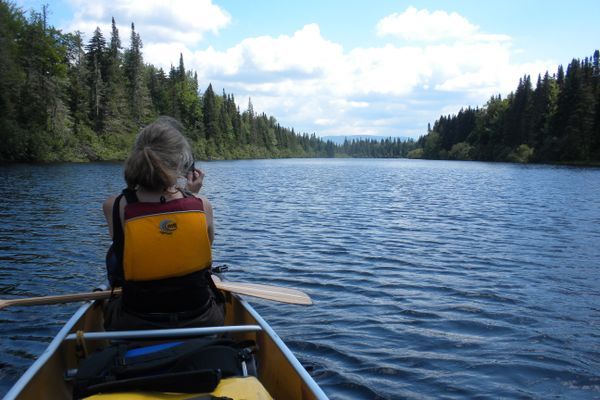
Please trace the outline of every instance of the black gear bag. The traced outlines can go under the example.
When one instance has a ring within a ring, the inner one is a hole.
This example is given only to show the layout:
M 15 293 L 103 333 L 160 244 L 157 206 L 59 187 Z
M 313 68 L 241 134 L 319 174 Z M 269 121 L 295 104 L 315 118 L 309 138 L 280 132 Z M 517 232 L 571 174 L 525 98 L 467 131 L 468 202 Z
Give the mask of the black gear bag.
M 135 347 L 130 344 L 114 344 L 89 356 L 81 361 L 74 380 L 73 397 L 77 399 L 99 393 L 108 393 L 132 391 L 148 391 L 190 393 L 206 393 L 214 390 L 222 378 L 252 374 L 257 374 L 253 355 L 255 343 L 251 342 L 236 343 L 228 339 L 209 339 L 201 338 L 142 347 Z

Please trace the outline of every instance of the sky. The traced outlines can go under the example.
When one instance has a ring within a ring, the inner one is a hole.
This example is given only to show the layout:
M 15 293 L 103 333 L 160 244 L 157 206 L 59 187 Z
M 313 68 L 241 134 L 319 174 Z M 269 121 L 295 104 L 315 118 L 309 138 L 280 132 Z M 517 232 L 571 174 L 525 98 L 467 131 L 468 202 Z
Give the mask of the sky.
M 241 110 L 246 110 L 249 98 L 256 112 L 274 116 L 282 126 L 320 136 L 343 135 L 365 135 L 419 137 L 442 115 L 455 114 L 462 108 L 483 106 L 492 95 L 505 96 L 515 90 L 520 77 L 530 74 L 534 83 L 538 74 L 555 73 L 559 64 L 566 66 L 572 59 L 590 56 L 600 47 L 600 0 L 547 1 L 521 0 L 486 1 L 476 0 L 435 1 L 341 0 L 268 1 L 212 0 L 119 0 L 91 2 L 87 0 L 16 0 L 24 10 L 41 10 L 42 4 L 49 4 L 49 23 L 64 32 L 82 31 L 87 42 L 97 26 L 109 39 L 111 18 L 115 18 L 123 45 L 128 46 L 132 21 L 142 40 L 144 61 L 169 70 L 183 56 L 186 69 L 196 71 L 202 91 L 211 83 L 215 91 L 233 94 Z

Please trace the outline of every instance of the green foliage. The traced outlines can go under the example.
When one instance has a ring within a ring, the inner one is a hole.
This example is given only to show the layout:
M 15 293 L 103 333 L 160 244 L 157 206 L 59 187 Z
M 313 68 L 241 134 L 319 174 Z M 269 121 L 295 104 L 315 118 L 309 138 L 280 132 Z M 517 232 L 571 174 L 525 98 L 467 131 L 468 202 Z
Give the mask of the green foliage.
M 526 144 L 520 144 L 514 151 L 510 152 L 508 156 L 507 155 L 507 160 L 511 162 L 522 163 L 526 163 L 533 157 L 534 150 Z
M 448 154 L 448 159 L 455 160 L 471 160 L 472 146 L 465 142 L 461 142 L 452 146 L 451 150 Z
M 186 71 L 182 55 L 177 69 L 173 66 L 167 75 L 163 70 L 144 63 L 141 38 L 132 23 L 130 47 L 123 51 L 114 19 L 108 42 L 98 27 L 87 44 L 83 44 L 81 32 L 63 33 L 46 24 L 47 9 L 25 16 L 24 12 L 8 0 L 0 0 L 0 161 L 75 161 L 124 159 L 138 129 L 159 115 L 170 115 L 181 120 L 198 159 L 262 158 L 281 157 L 395 157 L 524 162 L 600 163 L 600 51 L 583 60 L 574 59 L 564 70 L 560 65 L 555 75 L 538 76 L 534 89 L 530 76 L 522 77 L 514 93 L 504 98 L 493 96 L 483 108 L 461 109 L 456 115 L 441 116 L 417 142 L 390 138 L 382 140 L 351 140 L 339 145 L 321 140 L 314 134 L 297 134 L 294 130 L 282 127 L 274 117 L 256 113 L 250 99 L 246 110 L 241 113 L 232 95 L 215 93 L 211 84 L 201 94 L 196 73 Z
M 274 117 L 256 113 L 250 99 L 246 111 L 240 112 L 232 95 L 215 93 L 211 84 L 201 94 L 196 73 L 186 71 L 182 54 L 177 68 L 172 67 L 167 76 L 163 70 L 144 63 L 141 38 L 132 23 L 129 48 L 123 50 L 114 18 L 108 40 L 98 27 L 87 44 L 83 42 L 81 32 L 63 33 L 46 25 L 46 9 L 27 18 L 21 10 L 7 0 L 0 0 L 0 157 L 0 161 L 58 161 L 119 160 L 125 158 L 139 128 L 160 115 L 170 115 L 181 120 L 197 159 L 212 159 L 292 157 L 406 157 L 416 146 L 416 142 L 397 139 L 351 141 L 341 146 L 321 140 L 314 134 L 298 134 L 293 130 L 281 126 Z
M 371 158 L 404 158 L 408 157 L 410 151 L 416 147 L 416 143 L 412 140 L 403 140 L 399 138 L 387 138 L 379 141 L 371 139 L 352 140 L 352 141 L 345 140 L 339 151 L 332 142 L 326 142 L 324 150 L 328 157 L 334 156 L 338 157 L 343 156 Z
M 417 142 L 424 158 L 435 159 L 470 159 L 487 161 L 534 162 L 562 162 L 596 164 L 600 161 L 600 52 L 596 50 L 593 57 L 572 61 L 565 72 L 561 65 L 552 77 L 548 72 L 542 77 L 538 77 L 535 89 L 532 88 L 530 76 L 526 76 L 520 80 L 516 90 L 505 99 L 493 96 L 482 109 L 462 110 L 455 116 L 441 116 L 421 139 Z
M 429 159 L 436 159 L 440 157 L 440 152 L 442 149 L 442 137 L 437 131 L 433 131 L 427 135 L 424 142 L 423 151 L 423 157 Z
M 417 148 L 412 150 L 408 153 L 407 158 L 414 159 L 419 159 L 423 158 L 423 149 L 421 148 Z

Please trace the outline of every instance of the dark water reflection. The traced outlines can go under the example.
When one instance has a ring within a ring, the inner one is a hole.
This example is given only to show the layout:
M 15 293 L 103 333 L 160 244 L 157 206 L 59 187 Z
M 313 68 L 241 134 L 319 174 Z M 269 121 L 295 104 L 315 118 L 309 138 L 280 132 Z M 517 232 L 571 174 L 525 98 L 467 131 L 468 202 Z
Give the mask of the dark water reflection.
M 228 279 L 293 286 L 308 292 L 317 303 L 310 308 L 251 300 L 257 309 L 284 339 L 330 397 L 335 399 L 458 398 L 600 398 L 600 389 L 600 213 L 600 169 L 474 163 L 391 160 L 265 160 L 204 163 L 206 194 L 213 200 L 217 221 L 215 260 L 233 267 Z M 0 166 L 0 292 L 2 298 L 56 294 L 90 289 L 104 279 L 103 258 L 109 242 L 101 212 L 101 200 L 121 189 L 121 166 L 116 164 Z M 77 305 L 16 308 L 0 311 L 0 394 L 4 392 L 42 351 Z

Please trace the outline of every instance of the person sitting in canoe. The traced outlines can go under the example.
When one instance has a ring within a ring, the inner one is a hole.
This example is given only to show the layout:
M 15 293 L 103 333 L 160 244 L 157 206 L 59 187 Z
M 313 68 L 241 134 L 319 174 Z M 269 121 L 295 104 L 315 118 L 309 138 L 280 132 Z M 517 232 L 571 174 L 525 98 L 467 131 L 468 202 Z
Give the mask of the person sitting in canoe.
M 211 260 L 211 246 L 214 236 L 213 214 L 210 202 L 203 196 L 198 195 L 204 176 L 203 172 L 195 168 L 191 147 L 182 133 L 183 128 L 177 120 L 169 117 L 161 117 L 140 131 L 124 166 L 124 175 L 127 186 L 120 195 L 108 198 L 102 205 L 113 243 L 107 254 L 107 268 L 111 287 L 122 286 L 122 295 L 109 301 L 105 309 L 105 330 L 153 329 L 223 325 L 224 320 L 224 308 L 221 296 L 210 277 Z

